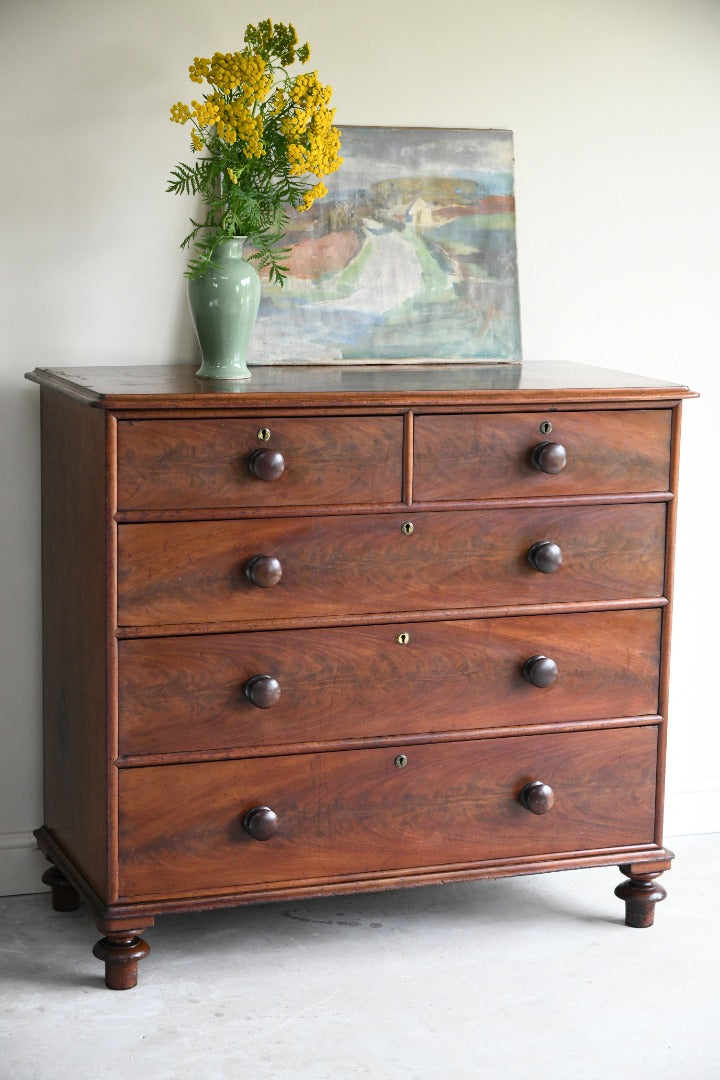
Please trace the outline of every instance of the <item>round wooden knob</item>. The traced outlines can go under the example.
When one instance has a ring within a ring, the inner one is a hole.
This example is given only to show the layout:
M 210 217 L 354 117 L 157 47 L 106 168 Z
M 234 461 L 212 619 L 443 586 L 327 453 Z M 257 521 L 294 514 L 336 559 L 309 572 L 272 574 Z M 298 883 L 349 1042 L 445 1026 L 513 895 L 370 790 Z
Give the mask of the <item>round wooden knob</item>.
M 249 810 L 245 815 L 243 825 L 246 831 L 257 841 L 267 841 L 276 836 L 279 830 L 279 820 L 274 810 L 267 806 L 257 806 Z
M 567 453 L 565 447 L 559 443 L 547 441 L 543 441 L 534 446 L 531 457 L 533 466 L 538 470 L 548 474 L 559 474 L 567 465 Z
M 523 675 L 528 682 L 536 687 L 543 688 L 551 686 L 556 681 L 558 674 L 558 668 L 556 663 L 552 658 L 538 653 L 526 660 L 523 669 Z
M 533 568 L 545 574 L 553 573 L 559 569 L 563 561 L 563 557 L 561 549 L 556 543 L 548 540 L 543 540 L 533 544 L 528 553 L 528 559 Z
M 542 781 L 536 780 L 526 784 L 521 791 L 519 798 L 523 806 L 533 814 L 542 815 L 550 811 L 554 804 L 554 794 L 553 789 Z
M 265 674 L 255 674 L 246 682 L 244 690 L 246 698 L 257 708 L 266 709 L 272 707 L 279 701 L 281 694 L 281 688 L 279 683 L 273 676 Z
M 247 578 L 256 586 L 262 588 L 270 588 L 277 585 L 280 581 L 282 576 L 282 566 L 279 560 L 275 556 L 255 555 L 248 562 L 245 570 Z
M 267 482 L 276 480 L 284 473 L 285 463 L 283 455 L 279 450 L 268 448 L 254 450 L 250 455 L 248 463 L 250 473 L 256 478 Z

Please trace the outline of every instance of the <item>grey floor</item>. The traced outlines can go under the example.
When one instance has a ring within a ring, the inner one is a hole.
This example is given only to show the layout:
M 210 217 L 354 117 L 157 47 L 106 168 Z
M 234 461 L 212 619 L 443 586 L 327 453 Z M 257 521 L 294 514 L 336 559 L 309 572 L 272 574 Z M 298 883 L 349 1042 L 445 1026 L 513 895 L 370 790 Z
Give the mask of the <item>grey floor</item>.
M 654 1080 L 720 1080 L 720 936 L 719 932 L 720 834 L 668 840 L 678 857 L 666 880 L 669 898 L 658 907 L 655 928 L 637 931 L 622 926 L 623 905 L 611 893 L 621 876 L 611 868 L 167 917 L 147 933 L 153 951 L 141 965 L 139 987 L 122 993 L 104 990 L 101 965 L 89 953 L 98 933 L 84 911 L 56 914 L 44 894 L 0 899 L 0 1080 L 267 1080 L 516 1080 L 547 1080 L 648 1077 Z

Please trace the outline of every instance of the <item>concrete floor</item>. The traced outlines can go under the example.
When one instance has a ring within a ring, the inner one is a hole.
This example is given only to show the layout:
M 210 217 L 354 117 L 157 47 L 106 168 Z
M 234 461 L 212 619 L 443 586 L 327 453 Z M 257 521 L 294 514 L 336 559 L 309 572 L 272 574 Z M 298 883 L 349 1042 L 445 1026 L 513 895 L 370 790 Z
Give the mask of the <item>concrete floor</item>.
M 84 912 L 54 913 L 46 895 L 0 898 L 0 1079 L 7 1080 L 344 1080 L 361 1077 L 377 1080 L 631 1080 L 718 1080 L 720 1073 L 720 940 L 717 925 L 720 872 L 720 834 L 668 840 L 678 859 L 665 880 L 669 898 L 658 907 L 655 928 L 637 931 L 622 926 L 624 905 L 611 894 L 621 875 L 611 868 L 165 917 L 147 935 L 153 951 L 141 965 L 139 986 L 128 993 L 104 990 L 101 964 L 90 955 L 96 929 Z

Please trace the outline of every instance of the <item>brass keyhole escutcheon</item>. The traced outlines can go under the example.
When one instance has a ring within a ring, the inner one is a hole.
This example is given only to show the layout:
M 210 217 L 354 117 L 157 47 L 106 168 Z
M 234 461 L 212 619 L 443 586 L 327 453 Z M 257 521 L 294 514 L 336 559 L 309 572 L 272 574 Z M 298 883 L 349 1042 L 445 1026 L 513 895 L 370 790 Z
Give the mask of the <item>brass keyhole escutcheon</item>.
M 398 754 L 394 759 L 394 766 L 399 769 L 407 767 L 408 762 L 408 757 L 404 754 Z
M 415 527 L 412 521 L 408 521 L 403 523 L 401 527 L 401 531 L 406 535 L 411 535 L 414 531 Z
M 407 632 L 402 632 L 397 635 L 397 643 L 401 645 L 408 645 L 410 641 L 410 634 Z
M 258 430 L 257 435 L 258 440 L 265 442 L 269 440 L 271 436 L 271 432 L 269 428 L 265 427 Z
M 539 428 L 540 433 L 546 435 L 552 432 L 553 428 L 551 421 L 544 421 L 540 423 Z

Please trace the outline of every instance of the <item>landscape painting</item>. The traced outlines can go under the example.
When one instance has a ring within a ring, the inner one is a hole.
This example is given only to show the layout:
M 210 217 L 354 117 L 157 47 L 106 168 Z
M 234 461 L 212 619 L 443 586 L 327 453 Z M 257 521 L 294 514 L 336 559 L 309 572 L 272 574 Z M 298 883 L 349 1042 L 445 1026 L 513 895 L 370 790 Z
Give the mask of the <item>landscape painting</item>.
M 293 213 L 286 240 L 288 276 L 283 288 L 264 280 L 260 311 L 250 347 L 251 364 L 383 363 L 419 360 L 520 362 L 521 348 L 516 248 L 512 132 L 496 130 L 344 127 L 342 141 L 343 166 L 325 181 L 330 193 L 305 213 Z

